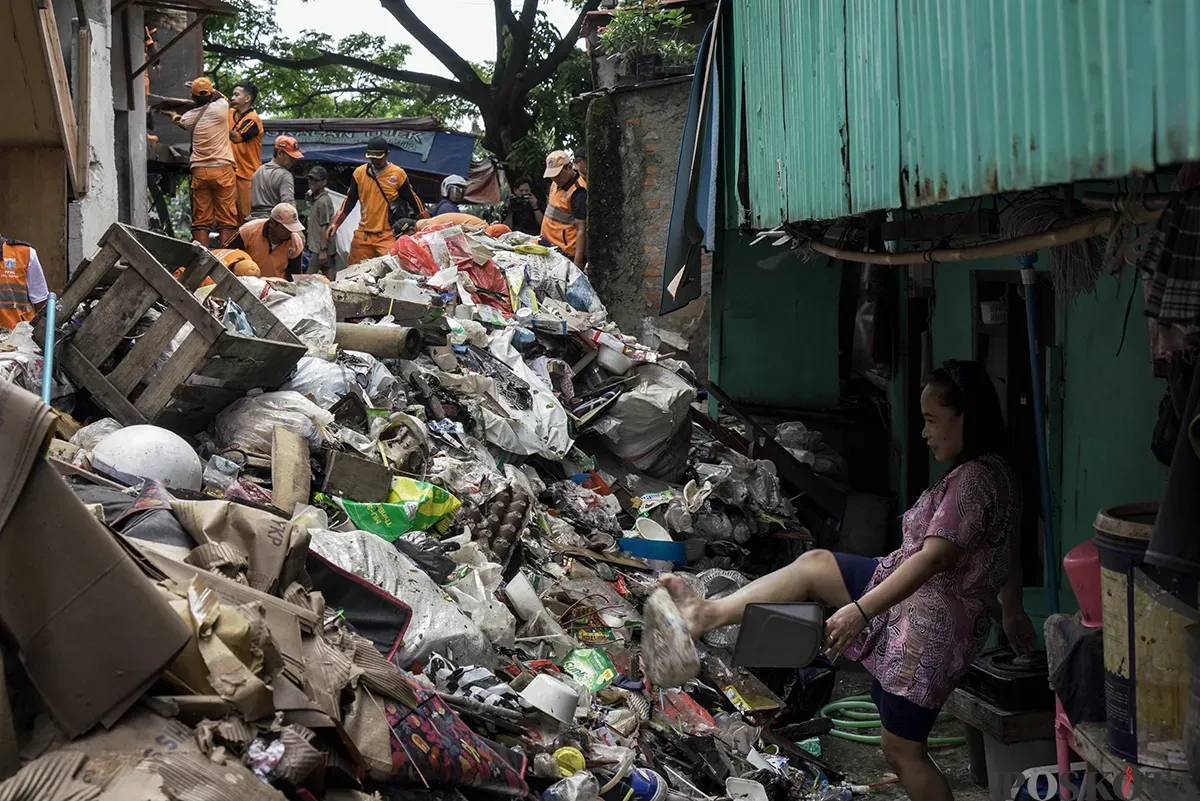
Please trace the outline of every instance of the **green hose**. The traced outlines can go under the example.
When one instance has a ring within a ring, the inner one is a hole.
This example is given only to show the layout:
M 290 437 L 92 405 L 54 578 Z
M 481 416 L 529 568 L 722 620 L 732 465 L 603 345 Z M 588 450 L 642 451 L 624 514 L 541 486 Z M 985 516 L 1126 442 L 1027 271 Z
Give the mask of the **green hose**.
M 845 730 L 879 728 L 881 724 L 878 709 L 867 694 L 845 698 L 828 704 L 818 711 L 817 716 L 831 719 L 835 727 L 829 734 L 854 742 L 879 745 L 881 741 L 880 735 L 868 735 Z M 965 744 L 965 737 L 930 737 L 927 741 L 929 745 L 945 746 Z M 939 715 L 938 720 L 943 721 L 953 719 L 949 713 L 944 712 Z M 841 717 L 833 718 L 832 712 L 841 712 Z

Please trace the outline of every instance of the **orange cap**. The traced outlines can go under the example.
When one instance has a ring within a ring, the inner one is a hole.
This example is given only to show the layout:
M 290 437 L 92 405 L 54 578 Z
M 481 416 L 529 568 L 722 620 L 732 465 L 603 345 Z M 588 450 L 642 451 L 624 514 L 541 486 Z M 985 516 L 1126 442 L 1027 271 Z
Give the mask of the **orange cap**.
M 303 224 L 300 220 L 297 209 L 294 205 L 287 203 L 280 203 L 273 208 L 270 218 L 284 225 L 287 230 L 294 233 L 303 232 L 305 229 Z
M 299 148 L 297 140 L 293 137 L 289 136 L 280 136 L 275 139 L 274 146 L 275 150 L 282 151 L 296 159 L 303 159 L 304 155 Z
M 199 77 L 184 84 L 189 87 L 193 96 L 200 97 L 206 97 L 212 94 L 215 90 L 211 80 L 206 77 Z
M 566 152 L 561 150 L 550 153 L 546 159 L 546 168 L 543 178 L 553 178 L 560 174 L 564 168 L 570 167 L 572 164 L 571 156 Z

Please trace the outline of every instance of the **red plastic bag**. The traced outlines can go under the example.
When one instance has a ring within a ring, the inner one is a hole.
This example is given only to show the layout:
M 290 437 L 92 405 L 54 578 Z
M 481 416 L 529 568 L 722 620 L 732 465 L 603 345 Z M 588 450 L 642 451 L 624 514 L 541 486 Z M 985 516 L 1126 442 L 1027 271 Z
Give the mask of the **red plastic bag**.
M 432 277 L 440 269 L 434 260 L 428 247 L 411 236 L 406 235 L 397 238 L 390 249 L 389 254 L 398 258 L 407 271 Z

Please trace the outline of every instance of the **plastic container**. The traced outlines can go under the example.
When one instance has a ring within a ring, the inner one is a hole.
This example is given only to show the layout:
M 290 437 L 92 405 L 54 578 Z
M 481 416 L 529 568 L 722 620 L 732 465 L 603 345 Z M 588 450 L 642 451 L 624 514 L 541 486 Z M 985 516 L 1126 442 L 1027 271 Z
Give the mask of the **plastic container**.
M 634 557 L 654 561 L 668 562 L 678 566 L 686 565 L 686 545 L 681 542 L 650 540 L 639 538 L 621 538 L 618 543 L 622 551 Z
M 635 523 L 635 529 L 642 539 L 666 542 L 671 542 L 672 538 L 668 530 L 663 526 L 652 519 L 648 518 L 639 518 Z
M 1089 540 L 1071 549 L 1063 559 L 1063 566 L 1082 613 L 1082 625 L 1091 628 L 1098 628 L 1103 625 L 1101 580 L 1099 551 L 1093 541 Z
M 519 572 L 504 588 L 505 596 L 521 621 L 528 621 L 535 617 L 544 607 L 537 594 L 523 572 Z
M 634 361 L 620 351 L 605 345 L 600 345 L 597 361 L 602 368 L 615 375 L 625 375 L 634 365 Z
M 576 691 L 561 681 L 543 673 L 537 675 L 521 693 L 522 697 L 538 710 L 560 722 L 568 724 L 573 722 L 575 709 L 578 703 L 578 695 Z
M 1176 770 L 1187 770 L 1183 739 L 1189 695 L 1190 664 L 1186 650 L 1186 629 L 1192 620 L 1175 610 L 1186 607 L 1196 608 L 1197 584 L 1194 578 L 1187 584 L 1178 576 L 1143 562 L 1157 513 L 1157 503 L 1111 507 L 1100 511 L 1094 523 L 1094 541 L 1099 552 L 1104 640 L 1105 695 L 1110 749 L 1124 760 L 1148 766 Z

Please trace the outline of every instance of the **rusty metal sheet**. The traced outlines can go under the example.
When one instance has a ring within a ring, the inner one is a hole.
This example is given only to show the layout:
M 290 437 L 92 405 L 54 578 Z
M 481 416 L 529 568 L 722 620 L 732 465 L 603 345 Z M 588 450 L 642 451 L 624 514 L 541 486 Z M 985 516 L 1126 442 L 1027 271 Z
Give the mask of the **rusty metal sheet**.
M 1152 15 L 1151 3 L 1119 0 L 991 0 L 966 4 L 951 0 L 898 0 L 902 182 L 906 206 L 919 207 L 954 199 L 1087 179 L 1112 177 L 1154 168 L 1153 55 L 1149 47 Z

